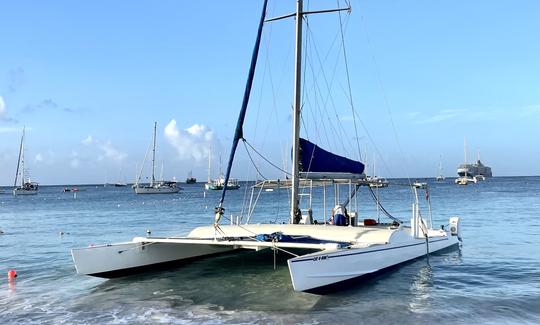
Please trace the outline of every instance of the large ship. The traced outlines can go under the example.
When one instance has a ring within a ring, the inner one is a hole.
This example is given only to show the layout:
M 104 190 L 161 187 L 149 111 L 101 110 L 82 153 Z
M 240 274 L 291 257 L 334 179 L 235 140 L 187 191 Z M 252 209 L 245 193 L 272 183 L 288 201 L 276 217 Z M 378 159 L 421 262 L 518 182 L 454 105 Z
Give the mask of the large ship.
M 465 139 L 464 147 L 465 159 L 464 163 L 458 166 L 457 172 L 460 178 L 466 178 L 464 179 L 472 178 L 475 180 L 474 182 L 476 183 L 476 180 L 483 180 L 486 178 L 492 177 L 492 173 L 491 168 L 483 164 L 480 159 L 480 155 L 478 152 L 476 162 L 471 164 L 467 163 L 467 144 Z
M 475 163 L 471 164 L 464 163 L 459 165 L 458 168 L 457 172 L 460 177 L 475 177 L 482 176 L 485 178 L 492 177 L 492 173 L 491 169 L 492 168 L 485 165 L 478 159 Z

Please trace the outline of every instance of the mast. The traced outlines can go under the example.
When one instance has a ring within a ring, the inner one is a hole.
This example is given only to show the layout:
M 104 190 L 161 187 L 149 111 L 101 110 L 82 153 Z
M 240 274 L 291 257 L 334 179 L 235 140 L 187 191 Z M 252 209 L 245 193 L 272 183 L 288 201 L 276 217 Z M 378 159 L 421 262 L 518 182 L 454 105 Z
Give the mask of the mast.
M 227 188 L 226 184 L 228 183 L 236 149 L 238 144 L 238 141 L 243 138 L 243 125 L 248 104 L 254 76 L 257 61 L 261 38 L 263 27 L 265 20 L 267 4 L 268 0 L 264 0 L 262 11 L 259 23 L 255 45 L 252 53 L 251 62 L 246 83 L 242 104 L 237 123 L 232 144 L 226 171 L 224 178 L 224 183 L 219 204 L 216 208 L 216 219 L 215 224 L 217 224 L 221 215 L 222 215 L 224 210 L 223 205 Z
M 155 153 L 156 139 L 156 135 L 157 123 L 156 121 L 154 125 L 153 142 L 153 153 L 152 162 L 152 173 L 151 182 L 150 186 L 153 186 L 155 182 Z
M 294 223 L 294 217 L 299 208 L 299 146 L 300 124 L 301 102 L 301 71 L 302 49 L 302 22 L 303 0 L 297 0 L 296 21 L 296 33 L 295 66 L 294 104 L 293 120 L 293 124 L 292 173 L 292 196 L 290 216 L 291 223 Z
M 208 176 L 207 183 L 211 183 L 211 150 L 212 150 L 210 146 L 210 149 L 208 153 Z
M 24 147 L 23 147 L 25 132 L 25 127 L 23 127 L 23 131 L 20 144 L 20 148 L 19 153 L 17 167 L 16 171 L 16 175 L 14 183 L 15 188 L 17 184 L 17 180 L 19 172 L 19 168 L 21 164 L 21 156 L 23 156 L 23 151 Z M 23 165 L 22 174 L 23 182 L 24 184 L 24 167 Z

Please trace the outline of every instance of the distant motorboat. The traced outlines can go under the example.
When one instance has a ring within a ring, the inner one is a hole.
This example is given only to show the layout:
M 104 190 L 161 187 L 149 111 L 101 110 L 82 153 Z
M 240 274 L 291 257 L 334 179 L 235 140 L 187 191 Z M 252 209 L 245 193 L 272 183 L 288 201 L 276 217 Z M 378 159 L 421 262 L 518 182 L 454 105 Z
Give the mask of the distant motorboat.
M 476 182 L 482 181 L 486 181 L 484 180 L 486 179 L 484 175 L 476 175 L 472 178 L 476 180 Z
M 369 184 L 369 187 L 376 188 L 383 188 L 388 187 L 389 183 L 387 179 L 386 181 L 386 178 L 384 178 L 376 176 L 369 176 L 366 178 Z
M 14 188 L 12 192 L 14 196 L 25 195 L 37 195 L 39 186 L 38 183 L 31 181 L 29 177 L 27 180 L 25 176 L 24 157 L 24 146 L 25 132 L 25 128 L 23 128 L 17 165 L 15 181 L 14 182 Z M 17 186 L 17 182 L 19 178 L 20 173 L 20 184 L 21 185 Z
M 186 177 L 186 184 L 195 184 L 197 182 L 196 178 L 192 176 L 192 172 L 190 170 L 190 174 L 189 172 L 187 179 Z
M 134 190 L 136 194 L 167 194 L 178 193 L 181 188 L 177 186 L 176 180 L 170 181 L 163 181 L 165 180 L 156 181 L 155 176 L 155 155 L 156 139 L 157 121 L 154 125 L 153 140 L 153 146 L 152 167 L 152 171 L 151 180 L 149 184 L 143 184 L 139 183 L 140 178 L 144 167 L 144 160 L 137 181 L 133 186 Z M 162 175 L 163 173 L 163 166 L 162 168 Z M 146 154 L 145 159 L 146 161 Z
M 225 182 L 225 177 L 221 176 L 217 179 L 211 180 L 205 184 L 205 189 L 208 190 L 221 190 L 224 188 Z M 227 184 L 226 188 L 229 189 L 233 190 L 241 188 L 238 179 L 232 179 L 230 178 L 227 183 Z

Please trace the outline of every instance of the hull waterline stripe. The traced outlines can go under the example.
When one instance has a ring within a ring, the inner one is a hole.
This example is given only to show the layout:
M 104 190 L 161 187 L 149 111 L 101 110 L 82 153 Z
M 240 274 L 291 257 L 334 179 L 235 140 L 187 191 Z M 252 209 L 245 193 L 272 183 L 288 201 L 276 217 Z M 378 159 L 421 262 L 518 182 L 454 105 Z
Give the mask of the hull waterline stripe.
M 359 252 L 355 252 L 347 254 L 335 255 L 328 255 L 328 259 L 332 258 L 336 258 L 349 256 L 356 255 L 365 254 L 383 251 L 403 248 L 420 245 L 425 245 L 425 242 L 422 242 L 418 243 L 412 244 L 396 247 L 391 247 L 387 248 L 368 251 Z M 291 260 L 290 262 L 292 263 L 308 261 L 313 261 L 314 257 L 309 257 L 311 258 L 306 258 L 295 260 Z M 430 243 L 434 243 L 442 241 L 449 240 L 448 238 L 444 238 L 446 239 L 441 239 L 428 242 Z

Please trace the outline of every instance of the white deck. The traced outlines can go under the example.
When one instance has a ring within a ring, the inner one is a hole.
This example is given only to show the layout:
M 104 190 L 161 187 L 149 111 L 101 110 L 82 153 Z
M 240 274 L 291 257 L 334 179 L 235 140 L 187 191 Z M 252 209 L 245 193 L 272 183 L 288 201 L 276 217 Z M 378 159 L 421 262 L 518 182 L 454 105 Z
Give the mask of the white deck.
M 251 224 L 247 225 L 221 225 L 218 230 L 212 226 L 197 227 L 188 234 L 187 238 L 203 238 L 207 239 L 211 238 L 242 237 L 254 237 L 259 234 L 269 234 L 277 232 L 292 236 L 309 236 L 313 238 L 321 240 L 347 242 L 353 244 L 384 243 L 388 243 L 393 233 L 396 232 L 397 228 L 393 229 L 387 226 L 359 226 L 355 227 L 324 225 L 279 224 Z

